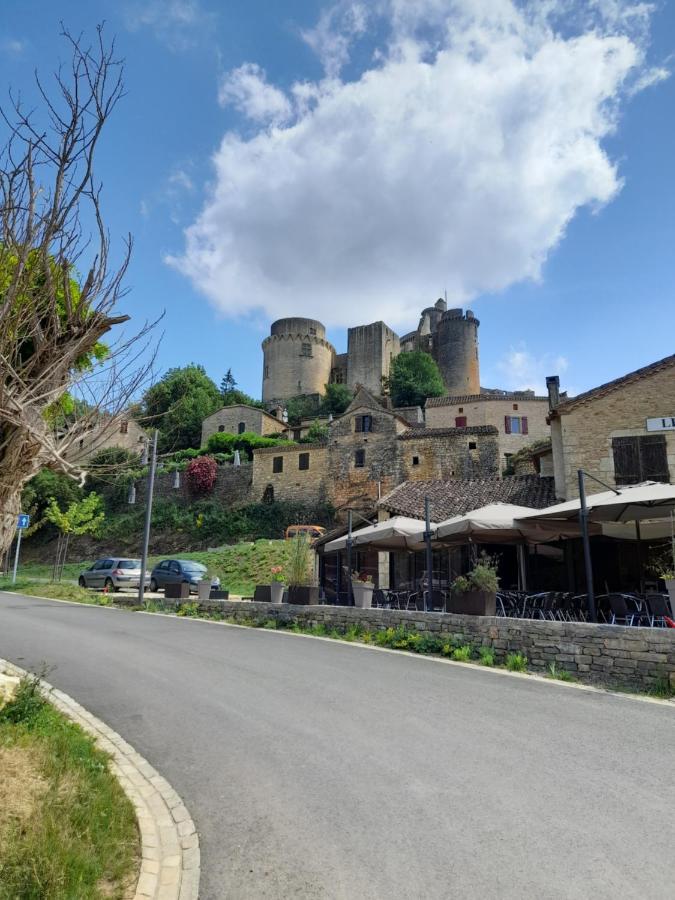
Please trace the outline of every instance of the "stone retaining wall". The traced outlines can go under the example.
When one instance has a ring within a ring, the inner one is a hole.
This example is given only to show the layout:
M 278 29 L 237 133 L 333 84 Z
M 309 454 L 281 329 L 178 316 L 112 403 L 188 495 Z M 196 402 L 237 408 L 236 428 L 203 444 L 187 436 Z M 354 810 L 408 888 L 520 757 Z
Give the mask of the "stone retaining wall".
M 369 629 L 376 630 L 402 625 L 423 632 L 435 632 L 451 635 L 456 642 L 493 647 L 497 663 L 503 663 L 508 653 L 522 652 L 528 659 L 528 668 L 535 672 L 545 673 L 551 663 L 571 673 L 580 681 L 614 687 L 644 690 L 666 681 L 675 689 L 675 630 L 526 620 L 522 619 L 479 617 L 440 613 L 429 613 L 327 606 L 297 606 L 235 601 L 210 601 L 199 605 L 202 612 L 219 612 L 226 618 L 246 624 L 259 623 L 272 619 L 285 624 L 297 623 L 308 626 L 322 623 L 328 628 L 335 626 L 344 628 L 356 622 Z M 164 601 L 168 610 L 181 606 L 181 601 Z

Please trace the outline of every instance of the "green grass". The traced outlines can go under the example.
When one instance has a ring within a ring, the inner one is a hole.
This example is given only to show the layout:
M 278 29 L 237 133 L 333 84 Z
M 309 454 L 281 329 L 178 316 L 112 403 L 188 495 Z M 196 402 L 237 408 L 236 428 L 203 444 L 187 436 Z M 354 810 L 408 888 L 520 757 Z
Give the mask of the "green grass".
M 269 584 L 271 580 L 270 568 L 279 564 L 286 570 L 289 565 L 292 541 L 262 539 L 255 542 L 245 542 L 224 547 L 214 551 L 180 552 L 149 556 L 147 567 L 151 568 L 159 561 L 166 558 L 176 558 L 194 560 L 206 565 L 211 573 L 220 577 L 223 586 L 233 594 L 243 596 L 252 596 L 256 584 Z M 22 581 L 50 580 L 53 566 L 51 562 L 40 563 L 28 562 L 19 566 L 19 575 Z M 87 560 L 76 563 L 70 562 L 64 566 L 62 582 L 76 582 L 81 572 L 92 564 L 93 560 Z M 0 579 L 0 588 L 4 585 Z
M 95 900 L 105 898 L 120 900 L 133 884 L 139 865 L 139 842 L 134 808 L 109 769 L 108 758 L 79 727 L 70 722 L 40 696 L 35 679 L 23 679 L 15 697 L 0 710 L 0 756 L 3 761 L 0 819 L 0 900 Z
M 573 682 L 577 680 L 572 673 L 559 667 L 555 662 L 551 662 L 548 666 L 546 676 L 553 679 L 566 682 Z
M 0 577 L 0 590 L 16 591 L 31 596 L 41 596 L 56 599 L 67 600 L 98 605 L 110 605 L 112 601 L 109 595 L 80 588 L 68 582 L 54 583 L 30 580 L 26 577 L 18 578 L 16 584 L 12 585 L 10 577 Z
M 508 653 L 505 663 L 507 670 L 515 672 L 526 672 L 527 668 L 527 657 L 520 653 Z

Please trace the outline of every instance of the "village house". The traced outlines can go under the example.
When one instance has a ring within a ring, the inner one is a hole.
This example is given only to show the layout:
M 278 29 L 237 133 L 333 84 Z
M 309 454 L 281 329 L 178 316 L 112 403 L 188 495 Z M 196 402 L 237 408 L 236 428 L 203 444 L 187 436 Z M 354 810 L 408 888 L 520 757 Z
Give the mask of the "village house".
M 259 408 L 243 404 L 237 404 L 221 408 L 203 420 L 202 429 L 201 445 L 205 447 L 210 436 L 215 433 L 224 432 L 232 434 L 253 433 L 263 436 L 272 436 L 280 434 L 285 430 L 286 426 L 284 422 L 274 416 Z
M 553 464 L 556 496 L 561 499 L 572 499 L 578 496 L 578 469 L 582 470 L 611 486 L 634 484 L 648 480 L 667 482 L 675 482 L 675 354 L 572 398 L 561 397 L 559 376 L 547 378 L 549 397 Z M 603 490 L 591 482 L 590 489 Z
M 132 452 L 136 452 L 140 455 L 147 437 L 145 432 L 133 418 L 121 419 L 115 418 L 110 420 L 105 420 L 89 428 L 67 448 L 64 454 L 64 458 L 71 463 L 79 464 L 87 460 L 102 449 L 118 448 Z

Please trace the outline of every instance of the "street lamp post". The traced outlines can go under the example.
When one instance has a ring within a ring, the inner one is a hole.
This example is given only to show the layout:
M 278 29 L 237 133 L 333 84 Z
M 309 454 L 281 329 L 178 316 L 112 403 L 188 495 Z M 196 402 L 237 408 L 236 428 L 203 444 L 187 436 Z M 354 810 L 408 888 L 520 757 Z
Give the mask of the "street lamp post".
M 156 468 L 157 452 L 158 431 L 155 430 L 152 443 L 152 449 L 148 477 L 146 495 L 146 508 L 144 532 L 141 566 L 141 573 L 139 583 L 139 593 L 138 597 L 140 606 L 144 604 L 145 580 L 151 524 L 154 484 Z

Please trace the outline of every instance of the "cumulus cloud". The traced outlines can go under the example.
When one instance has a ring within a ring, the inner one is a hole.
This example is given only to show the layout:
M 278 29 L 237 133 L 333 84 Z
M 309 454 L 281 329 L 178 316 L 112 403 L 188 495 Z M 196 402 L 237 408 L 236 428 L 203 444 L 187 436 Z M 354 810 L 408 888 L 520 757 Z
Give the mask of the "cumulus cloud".
M 522 279 L 538 279 L 547 256 L 563 238 L 567 225 L 581 207 L 600 208 L 619 192 L 622 178 L 602 142 L 616 129 L 624 99 L 647 81 L 646 44 L 649 6 L 620 0 L 591 0 L 586 5 L 559 0 L 376 0 L 371 4 L 341 2 L 320 19 L 312 39 L 327 71 L 324 79 L 296 83 L 286 92 L 267 82 L 263 70 L 251 63 L 234 70 L 221 84 L 221 100 L 234 104 L 246 120 L 245 129 L 227 131 L 213 159 L 214 177 L 201 213 L 186 231 L 184 252 L 166 260 L 185 274 L 224 314 L 312 315 L 334 326 L 383 318 L 395 327 L 411 323 L 420 308 L 446 287 L 450 301 L 458 305 L 484 293 L 497 292 Z M 339 74 L 358 40 L 371 63 L 349 81 Z
M 539 394 L 544 394 L 546 377 L 550 375 L 562 375 L 567 371 L 569 364 L 566 357 L 549 354 L 537 355 L 530 353 L 525 345 L 521 344 L 516 347 L 511 347 L 509 351 L 497 364 L 497 368 L 501 376 L 501 385 L 508 390 L 534 390 Z

